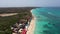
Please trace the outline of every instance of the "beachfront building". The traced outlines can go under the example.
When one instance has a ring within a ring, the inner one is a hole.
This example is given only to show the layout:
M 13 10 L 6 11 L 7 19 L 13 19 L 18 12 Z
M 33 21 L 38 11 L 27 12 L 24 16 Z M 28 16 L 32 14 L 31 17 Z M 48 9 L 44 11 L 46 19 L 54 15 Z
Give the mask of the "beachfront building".
M 30 25 L 31 17 L 29 16 L 27 17 L 25 18 L 27 19 L 21 19 L 11 27 L 11 28 L 13 32 L 13 34 L 15 33 L 16 34 L 24 34 L 22 33 L 26 34 L 26 33 L 28 29 L 29 23 Z

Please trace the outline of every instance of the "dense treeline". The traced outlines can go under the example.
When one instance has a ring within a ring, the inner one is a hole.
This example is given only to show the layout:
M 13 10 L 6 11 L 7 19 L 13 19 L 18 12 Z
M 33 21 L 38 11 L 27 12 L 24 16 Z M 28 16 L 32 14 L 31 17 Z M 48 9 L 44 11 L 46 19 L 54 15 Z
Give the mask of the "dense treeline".
M 14 8 L 10 7 L 12 8 L 0 8 L 0 14 L 3 13 L 20 13 L 20 10 L 22 12 L 26 11 L 26 12 L 31 10 L 32 9 L 37 7 L 23 7 L 17 8 L 19 7 L 12 7 Z
M 11 25 L 15 24 L 17 22 L 21 19 L 26 19 L 25 16 L 31 16 L 32 18 L 32 15 L 30 11 L 32 8 L 3 8 L 1 9 L 0 7 L 0 13 L 19 13 L 16 15 L 4 17 L 0 17 L 0 34 L 12 34 L 12 32 L 10 28 L 11 28 Z

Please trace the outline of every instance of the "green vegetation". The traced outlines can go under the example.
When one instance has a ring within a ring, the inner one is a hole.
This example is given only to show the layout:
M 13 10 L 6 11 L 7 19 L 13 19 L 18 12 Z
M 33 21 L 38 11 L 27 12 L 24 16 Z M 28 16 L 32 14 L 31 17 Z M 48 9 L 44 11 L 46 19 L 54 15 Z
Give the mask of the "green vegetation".
M 11 16 L 7 17 L 0 17 L 0 31 L 2 31 L 2 33 L 0 34 L 4 33 L 2 34 L 10 34 L 11 32 L 10 26 L 17 22 L 19 20 L 14 16 Z
M 17 9 L 16 8 L 14 10 L 10 8 L 10 9 L 8 8 L 6 9 L 6 8 L 4 8 L 2 9 L 0 8 L 0 10 L 1 11 L 0 14 L 2 13 L 3 14 L 3 13 L 19 13 L 17 15 L 14 15 L 14 16 L 0 17 L 0 34 L 12 34 L 12 32 L 11 29 L 10 29 L 12 25 L 19 21 L 20 19 L 26 19 L 25 16 L 31 16 L 32 17 L 32 16 L 31 14 L 30 11 L 32 8 L 20 8 L 20 9 L 17 8 Z M 11 10 L 13 10 L 13 12 Z M 4 12 L 4 11 L 6 11 Z M 11 11 L 11 12 L 10 11 Z

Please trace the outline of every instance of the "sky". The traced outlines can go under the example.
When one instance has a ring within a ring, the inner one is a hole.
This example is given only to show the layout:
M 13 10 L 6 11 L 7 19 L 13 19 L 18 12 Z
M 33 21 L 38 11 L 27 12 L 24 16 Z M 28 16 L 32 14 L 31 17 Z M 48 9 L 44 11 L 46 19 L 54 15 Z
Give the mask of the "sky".
M 0 0 L 0 7 L 60 7 L 60 0 Z

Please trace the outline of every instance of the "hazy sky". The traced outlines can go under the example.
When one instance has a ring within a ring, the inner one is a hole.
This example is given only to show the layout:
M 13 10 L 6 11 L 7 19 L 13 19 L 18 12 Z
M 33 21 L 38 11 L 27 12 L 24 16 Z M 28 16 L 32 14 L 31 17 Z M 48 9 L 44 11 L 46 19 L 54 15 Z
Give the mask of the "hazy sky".
M 34 6 L 45 7 L 50 6 L 51 7 L 55 7 L 53 6 L 58 7 L 59 6 L 60 8 L 60 0 L 0 0 L 0 7 L 19 7 L 30 6 Z

